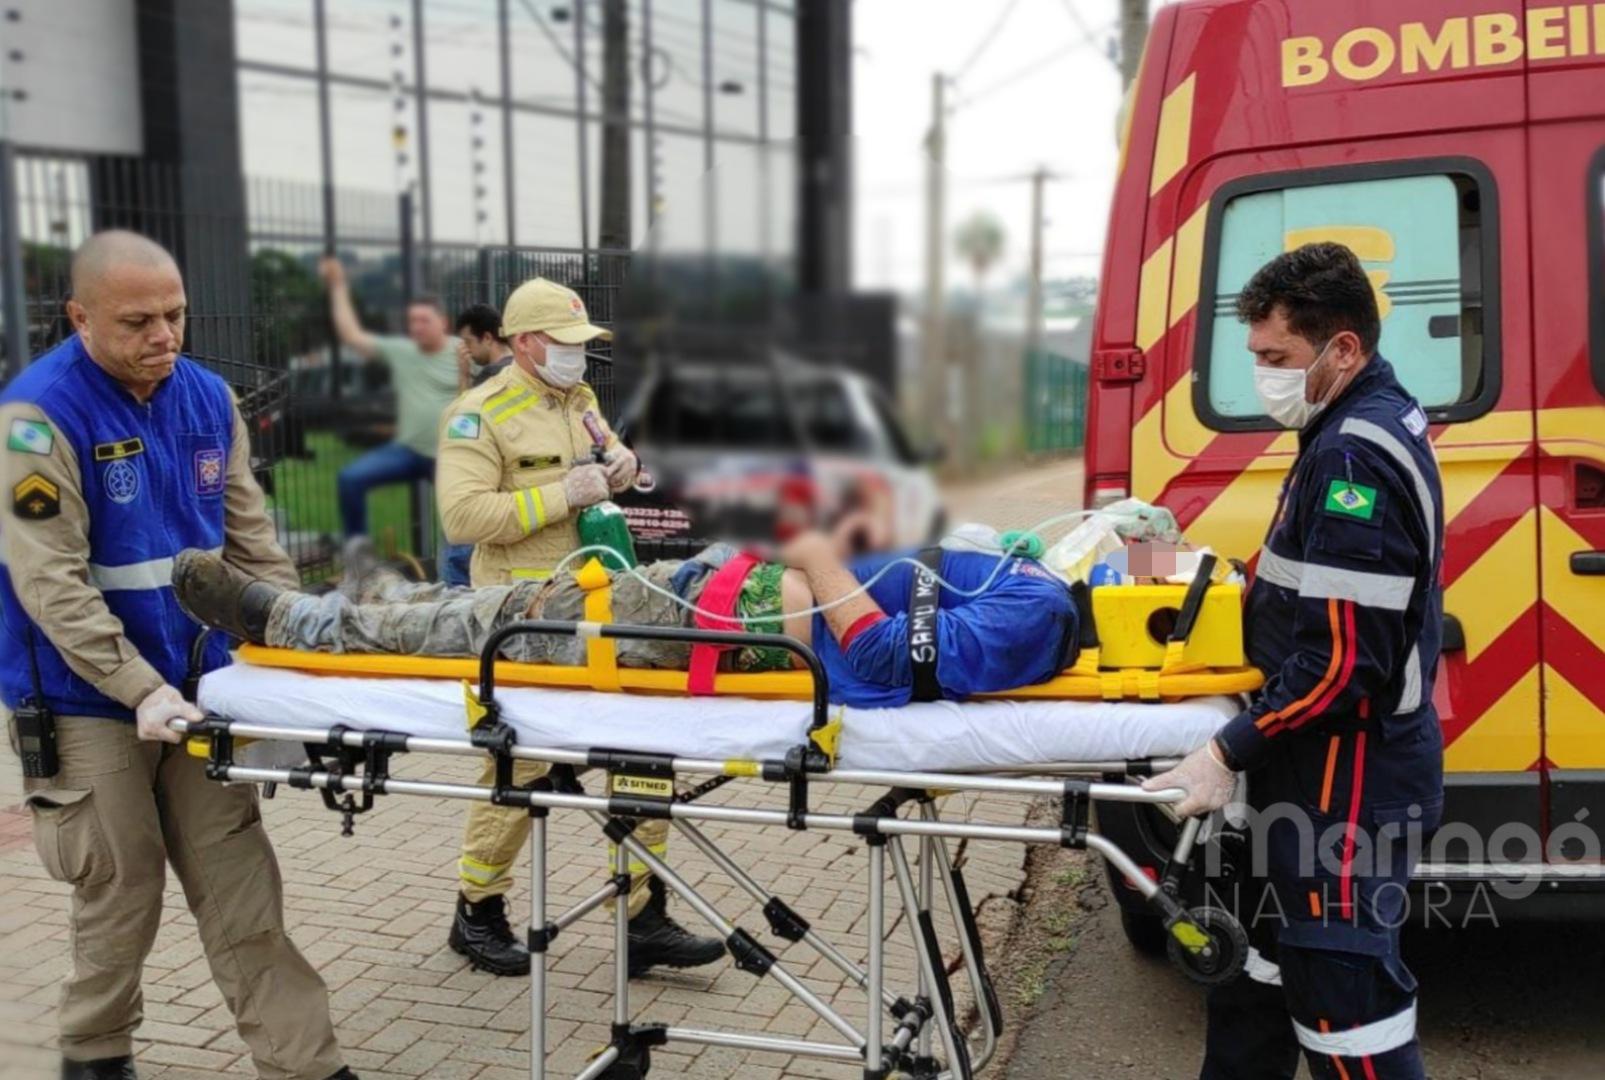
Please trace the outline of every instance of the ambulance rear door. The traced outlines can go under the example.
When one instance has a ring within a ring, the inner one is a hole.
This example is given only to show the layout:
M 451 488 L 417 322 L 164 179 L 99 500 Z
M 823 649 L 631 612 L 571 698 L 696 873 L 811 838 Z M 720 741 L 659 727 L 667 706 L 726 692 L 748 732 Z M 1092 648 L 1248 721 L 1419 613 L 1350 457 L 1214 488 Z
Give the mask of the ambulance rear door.
M 1551 858 L 1587 856 L 1579 821 L 1595 836 L 1605 818 L 1605 22 L 1600 22 L 1592 50 L 1565 48 L 1565 36 L 1529 47 L 1531 204 L 1530 215 L 1535 259 L 1532 279 L 1542 597 L 1543 756 L 1548 768 L 1549 805 L 1547 846 Z M 1568 25 L 1562 17 L 1544 15 L 1559 26 Z
M 1157 185 L 1149 219 L 1169 229 L 1144 266 L 1138 336 L 1154 391 L 1134 419 L 1132 475 L 1134 494 L 1172 507 L 1190 538 L 1237 558 L 1257 554 L 1297 441 L 1266 418 L 1255 394 L 1246 328 L 1235 319 L 1234 298 L 1255 271 L 1277 254 L 1316 240 L 1338 240 L 1357 252 L 1376 289 L 1383 327 L 1381 351 L 1427 410 L 1444 480 L 1446 642 L 1434 695 L 1444 727 L 1449 788 L 1445 815 L 1485 836 L 1509 821 L 1542 826 L 1537 510 L 1535 499 L 1525 82 L 1520 63 L 1467 78 L 1391 71 L 1372 79 L 1287 80 L 1273 63 L 1254 67 L 1246 58 L 1278 58 L 1289 36 L 1336 42 L 1356 24 L 1350 5 L 1235 5 L 1202 9 L 1179 25 L 1167 72 L 1165 110 L 1189 131 L 1166 153 L 1166 115 L 1161 115 L 1158 160 L 1176 162 L 1175 179 Z M 1454 853 L 1461 860 L 1483 862 L 1482 852 Z M 1499 4 L 1519 14 L 1520 0 Z

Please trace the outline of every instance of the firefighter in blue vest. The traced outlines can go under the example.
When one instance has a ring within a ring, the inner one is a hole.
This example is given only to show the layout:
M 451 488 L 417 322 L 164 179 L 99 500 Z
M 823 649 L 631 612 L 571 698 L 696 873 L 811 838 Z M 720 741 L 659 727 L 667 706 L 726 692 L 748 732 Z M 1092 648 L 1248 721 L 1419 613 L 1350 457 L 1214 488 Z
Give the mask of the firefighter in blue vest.
M 205 779 L 203 762 L 185 753 L 168 721 L 201 716 L 179 691 L 199 628 L 180 611 L 170 584 L 173 557 L 186 546 L 220 551 L 229 562 L 290 587 L 299 577 L 280 547 L 250 468 L 246 428 L 224 380 L 181 355 L 187 300 L 178 268 L 167 251 L 138 234 L 113 231 L 94 235 L 75 253 L 68 313 L 76 333 L 34 362 L 0 394 L 4 511 L 0 536 L 7 572 L 0 575 L 0 679 L 11 740 L 21 756 L 38 855 L 50 877 L 71 887 L 73 960 L 59 1012 L 63 1078 L 133 1078 L 132 1036 L 144 1017 L 140 973 L 160 925 L 165 867 L 170 864 L 183 886 L 211 971 L 261 1076 L 281 1080 L 350 1080 L 332 1027 L 325 984 L 285 933 L 280 875 L 251 786 L 225 786 Z M 228 663 L 226 641 L 215 640 L 204 657 L 208 669 Z
M 1238 296 L 1238 315 L 1249 327 L 1256 388 L 1270 420 L 1298 431 L 1299 448 L 1259 558 L 1244 614 L 1251 661 L 1268 675 L 1264 691 L 1208 744 L 1146 786 L 1186 788 L 1181 814 L 1208 812 L 1230 801 L 1238 771 L 1246 771 L 1255 858 L 1239 903 L 1253 946 L 1244 975 L 1211 993 L 1203 1080 L 1292 1080 L 1301 1050 L 1317 1080 L 1417 1080 L 1425 1075 L 1416 1029 L 1416 982 L 1399 955 L 1399 931 L 1408 914 L 1405 889 L 1422 841 L 1441 818 L 1443 742 L 1432 695 L 1442 637 L 1443 498 L 1426 415 L 1376 350 L 1381 325 L 1373 287 L 1352 251 L 1324 242 L 1285 253 L 1264 266 Z

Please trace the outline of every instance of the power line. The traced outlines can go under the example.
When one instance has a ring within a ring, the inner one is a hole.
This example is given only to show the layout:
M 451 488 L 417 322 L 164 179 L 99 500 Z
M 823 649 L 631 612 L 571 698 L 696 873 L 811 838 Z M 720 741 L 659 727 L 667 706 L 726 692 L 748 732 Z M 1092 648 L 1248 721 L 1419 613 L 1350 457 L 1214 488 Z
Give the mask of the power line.
M 971 70 L 995 40 L 1018 6 L 1019 0 L 1008 0 L 1008 2 L 990 28 L 972 51 L 969 57 L 961 64 L 952 77 L 954 81 L 961 79 Z
M 1070 53 L 1089 44 L 1084 40 L 1073 42 L 1054 51 L 1025 66 L 1006 78 L 994 83 L 955 103 L 949 111 L 956 112 L 968 108 L 989 97 L 1020 82 L 1061 61 Z
M 1070 18 L 1081 31 L 1085 40 L 1088 45 L 1098 48 L 1100 44 L 1093 29 L 1075 5 L 1073 0 L 1061 0 L 1061 4 Z M 1101 50 L 1117 71 L 1119 70 L 1119 64 L 1107 51 Z

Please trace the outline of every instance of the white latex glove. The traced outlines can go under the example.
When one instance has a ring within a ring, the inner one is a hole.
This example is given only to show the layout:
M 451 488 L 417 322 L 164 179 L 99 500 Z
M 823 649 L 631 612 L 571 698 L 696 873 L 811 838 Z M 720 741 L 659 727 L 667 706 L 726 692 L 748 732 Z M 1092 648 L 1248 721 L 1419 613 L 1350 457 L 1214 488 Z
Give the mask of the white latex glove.
M 576 510 L 591 506 L 606 500 L 609 494 L 608 474 L 600 464 L 587 464 L 574 467 L 563 477 L 563 490 L 570 509 Z
M 1237 774 L 1227 766 L 1213 738 L 1208 743 L 1192 752 L 1173 769 L 1145 781 L 1142 786 L 1149 791 L 1180 787 L 1187 792 L 1187 797 L 1171 807 L 1179 817 L 1186 817 L 1209 813 L 1227 804 L 1235 791 Z
M 143 741 L 161 741 L 175 744 L 182 741 L 182 736 L 168 726 L 168 721 L 175 719 L 200 721 L 205 718 L 201 711 L 183 698 L 179 691 L 170 685 L 164 685 L 146 696 L 137 706 L 135 714 L 137 737 Z
M 604 466 L 607 476 L 610 491 L 616 494 L 628 489 L 635 480 L 638 470 L 638 460 L 636 455 L 627 448 L 621 445 L 609 452 Z

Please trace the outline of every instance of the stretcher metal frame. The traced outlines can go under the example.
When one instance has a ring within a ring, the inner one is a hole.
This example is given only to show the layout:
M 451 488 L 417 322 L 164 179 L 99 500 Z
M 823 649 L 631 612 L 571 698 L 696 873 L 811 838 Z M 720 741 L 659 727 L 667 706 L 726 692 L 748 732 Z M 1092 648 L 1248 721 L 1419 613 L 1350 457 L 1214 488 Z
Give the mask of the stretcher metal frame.
M 650 1072 L 652 1049 L 671 1043 L 698 1044 L 859 1063 L 865 1080 L 896 1076 L 930 1080 L 969 1080 L 995 1055 L 1004 1021 L 961 868 L 954 864 L 946 840 L 994 840 L 1092 850 L 1110 862 L 1149 903 L 1167 926 L 1170 954 L 1191 978 L 1210 984 L 1236 977 L 1249 952 L 1242 928 L 1219 908 L 1185 908 L 1178 898 L 1201 822 L 1185 822 L 1160 880 L 1151 880 L 1124 851 L 1089 827 L 1090 808 L 1096 800 L 1171 805 L 1184 795 L 1178 788 L 1148 792 L 1124 778 L 1147 776 L 1171 763 L 1145 760 L 1066 762 L 1043 765 L 1034 776 L 836 769 L 827 676 L 816 654 L 801 641 L 782 635 L 539 620 L 510 624 L 492 634 L 481 653 L 477 706 L 469 704 L 474 723 L 464 740 L 417 737 L 391 731 L 252 725 L 209 714 L 202 722 L 172 721 L 175 731 L 206 740 L 208 778 L 318 791 L 328 807 L 342 815 L 342 833 L 384 793 L 474 800 L 525 809 L 530 818 L 530 1077 L 546 1078 L 547 961 L 554 941 L 580 918 L 629 893 L 631 862 L 643 865 L 719 933 L 738 969 L 775 980 L 840 1036 L 840 1041 L 823 1041 L 635 1022 L 630 1009 L 628 915 L 625 903 L 614 904 L 614 1001 L 610 1041 L 575 1080 L 639 1080 Z M 784 648 L 796 656 L 813 677 L 812 717 L 806 740 L 778 760 L 721 761 L 608 748 L 577 750 L 518 745 L 514 730 L 500 721 L 494 674 L 501 648 L 510 638 L 530 634 Z M 762 886 L 698 827 L 703 822 L 853 833 L 864 839 L 868 876 L 865 962 L 861 965 L 822 936 L 805 917 Z M 664 818 L 760 907 L 771 933 L 785 945 L 805 943 L 867 995 L 862 1029 L 801 982 L 755 935 L 732 922 L 633 835 L 638 823 Z M 613 873 L 600 888 L 553 918 L 547 890 L 548 817 L 553 810 L 585 813 L 615 846 Z M 1061 799 L 1057 826 L 1032 827 L 943 820 L 937 808 L 938 795 L 964 791 Z M 409 780 L 390 775 L 392 758 L 408 752 L 492 757 L 496 768 L 492 787 Z M 896 994 L 885 985 L 886 873 L 888 863 L 916 957 L 916 985 L 910 994 Z M 976 1032 L 962 1030 L 934 918 L 938 893 L 949 911 L 976 1011 Z M 740 777 L 787 785 L 787 809 L 701 805 L 702 796 Z M 236 738 L 303 743 L 310 763 L 292 768 L 255 768 L 235 761 Z M 883 792 L 858 814 L 821 813 L 811 807 L 813 783 L 860 785 Z M 548 763 L 549 774 L 523 787 L 512 782 L 515 759 Z M 608 772 L 609 794 L 589 795 L 578 777 L 589 768 Z M 195 644 L 187 695 L 194 701 L 207 630 Z M 675 789 L 677 779 L 706 777 L 687 792 Z M 918 843 L 917 868 L 907 849 Z

